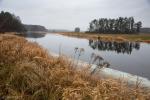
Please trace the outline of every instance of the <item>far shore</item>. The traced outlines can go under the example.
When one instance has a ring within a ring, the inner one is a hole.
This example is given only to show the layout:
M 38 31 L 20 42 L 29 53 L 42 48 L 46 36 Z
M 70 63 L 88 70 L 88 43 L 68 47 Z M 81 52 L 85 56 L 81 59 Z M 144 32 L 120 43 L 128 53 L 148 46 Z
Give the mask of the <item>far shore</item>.
M 132 34 L 107 34 L 101 33 L 103 34 L 97 33 L 92 33 L 76 32 L 55 32 L 52 34 L 58 34 L 71 37 L 75 37 L 79 38 L 90 39 L 94 40 L 99 39 L 103 41 L 110 41 L 123 42 L 128 41 L 133 42 L 137 42 L 150 43 L 150 34 L 146 33 Z M 25 36 L 26 34 L 27 33 L 29 34 L 30 33 L 41 35 L 49 34 L 53 32 L 49 32 L 35 31 L 30 31 L 28 32 L 24 33 L 23 31 L 22 33 L 16 32 L 7 32 L 5 33 L 13 34 L 21 36 Z
M 137 34 L 106 34 L 92 33 L 88 33 L 78 32 L 80 33 L 74 32 L 60 32 L 56 34 L 59 34 L 67 36 L 82 38 L 91 39 L 100 39 L 106 41 L 110 41 L 123 42 L 125 41 L 138 42 L 150 43 L 150 34 L 143 34 L 145 33 Z

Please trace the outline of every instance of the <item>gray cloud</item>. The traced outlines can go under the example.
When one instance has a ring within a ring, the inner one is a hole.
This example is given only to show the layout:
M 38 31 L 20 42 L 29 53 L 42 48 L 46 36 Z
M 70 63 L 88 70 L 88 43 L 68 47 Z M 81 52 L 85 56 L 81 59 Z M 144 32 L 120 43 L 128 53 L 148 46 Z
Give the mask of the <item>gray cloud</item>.
M 2 1 L 3 0 L 0 0 L 0 6 L 2 2 Z
M 136 20 L 140 20 L 143 22 L 143 26 L 150 26 L 150 12 L 149 14 L 150 8 L 150 0 L 100 0 L 5 0 L 1 3 L 0 8 L 0 10 L 3 10 L 12 12 L 21 17 L 22 21 L 27 24 L 40 24 L 45 26 L 48 28 L 53 28 L 70 29 L 74 29 L 74 27 L 78 26 L 82 28 L 82 30 L 86 30 L 90 21 L 95 18 L 107 17 L 108 18 L 115 18 L 119 16 L 124 16 L 122 17 L 129 16 L 134 16 Z
M 149 4 L 150 2 L 150 0 L 146 0 L 148 1 Z

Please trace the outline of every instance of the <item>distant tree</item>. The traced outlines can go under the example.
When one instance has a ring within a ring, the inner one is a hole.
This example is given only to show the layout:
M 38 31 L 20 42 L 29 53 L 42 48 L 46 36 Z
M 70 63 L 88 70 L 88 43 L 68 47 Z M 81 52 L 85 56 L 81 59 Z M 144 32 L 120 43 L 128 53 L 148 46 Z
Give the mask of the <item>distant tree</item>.
M 1 11 L 0 16 L 0 32 L 20 32 L 25 31 L 24 25 L 22 24 L 20 19 L 19 16 L 16 16 L 8 12 Z
M 140 21 L 136 23 L 136 31 L 137 33 L 140 32 L 140 28 L 142 27 L 142 21 L 141 23 Z
M 134 32 L 134 18 L 132 17 L 129 18 L 130 22 L 130 31 L 133 32 Z
M 75 32 L 80 32 L 80 28 L 78 27 L 76 27 L 75 30 Z

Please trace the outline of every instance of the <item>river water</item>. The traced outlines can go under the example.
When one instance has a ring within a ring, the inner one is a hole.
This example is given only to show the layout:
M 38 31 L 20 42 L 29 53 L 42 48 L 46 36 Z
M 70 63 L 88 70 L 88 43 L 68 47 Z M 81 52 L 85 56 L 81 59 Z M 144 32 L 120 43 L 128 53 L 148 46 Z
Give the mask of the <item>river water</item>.
M 145 43 L 127 42 L 120 43 L 114 42 L 109 42 L 98 40 L 92 40 L 77 38 L 65 36 L 57 34 L 47 34 L 38 36 L 34 34 L 35 35 L 30 35 L 26 38 L 30 41 L 36 42 L 44 48 L 51 52 L 58 53 L 62 52 L 61 53 L 66 55 L 70 57 L 74 57 L 75 53 L 74 49 L 77 47 L 79 48 L 83 48 L 84 50 L 80 57 L 80 60 L 84 61 L 89 62 L 91 57 L 91 54 L 94 53 L 101 56 L 102 57 L 107 61 L 110 63 L 110 67 L 113 69 L 114 69 L 130 73 L 134 75 L 136 75 L 148 78 L 149 80 L 150 78 L 150 44 Z

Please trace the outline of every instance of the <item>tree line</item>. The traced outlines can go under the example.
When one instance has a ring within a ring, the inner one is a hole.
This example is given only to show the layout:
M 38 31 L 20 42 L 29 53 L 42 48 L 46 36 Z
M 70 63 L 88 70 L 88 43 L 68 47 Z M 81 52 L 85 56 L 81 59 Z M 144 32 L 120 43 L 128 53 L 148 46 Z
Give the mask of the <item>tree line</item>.
M 142 27 L 142 23 L 141 21 L 137 22 L 136 23 L 133 17 L 120 17 L 116 19 L 109 19 L 105 18 L 95 19 L 91 21 L 89 25 L 89 30 L 87 31 L 92 32 L 107 33 L 136 33 L 140 32 L 140 28 Z
M 19 17 L 14 15 L 15 14 L 12 14 L 8 12 L 1 11 L 0 16 L 0 32 L 22 32 L 27 30 L 24 28 L 24 26 L 21 21 Z

